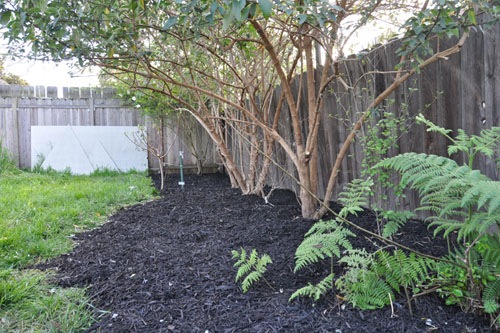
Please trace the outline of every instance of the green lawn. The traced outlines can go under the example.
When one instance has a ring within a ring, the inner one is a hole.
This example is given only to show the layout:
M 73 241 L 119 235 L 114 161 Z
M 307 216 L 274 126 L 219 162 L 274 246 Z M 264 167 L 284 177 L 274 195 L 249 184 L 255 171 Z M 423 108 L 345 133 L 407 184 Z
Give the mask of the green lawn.
M 71 235 L 86 230 L 97 227 L 105 221 L 107 217 L 120 207 L 152 199 L 155 193 L 150 180 L 144 173 L 121 173 L 105 172 L 97 173 L 91 176 L 73 176 L 68 173 L 34 173 L 0 169 L 0 332 L 77 332 L 89 326 L 92 321 L 92 309 L 82 289 L 61 289 L 50 284 L 50 273 L 24 269 L 28 265 L 37 263 L 70 251 L 72 247 Z

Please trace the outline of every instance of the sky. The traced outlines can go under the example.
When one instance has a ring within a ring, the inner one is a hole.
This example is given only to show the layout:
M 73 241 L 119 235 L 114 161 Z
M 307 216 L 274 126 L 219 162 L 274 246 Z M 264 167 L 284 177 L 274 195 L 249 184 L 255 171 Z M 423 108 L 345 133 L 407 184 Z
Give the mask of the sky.
M 9 58 L 5 58 L 5 71 L 9 73 L 15 74 L 27 81 L 30 85 L 34 86 L 41 85 L 46 86 L 69 87 L 82 87 L 97 86 L 99 85 L 97 73 L 86 71 L 82 73 L 76 70 L 68 63 L 61 63 L 21 60 L 13 60 Z

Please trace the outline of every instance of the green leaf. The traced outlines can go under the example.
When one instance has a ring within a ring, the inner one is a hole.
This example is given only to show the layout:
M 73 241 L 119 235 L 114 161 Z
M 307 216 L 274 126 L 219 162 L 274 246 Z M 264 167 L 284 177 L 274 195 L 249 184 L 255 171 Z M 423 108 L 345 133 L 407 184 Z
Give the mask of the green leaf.
M 169 18 L 165 24 L 164 24 L 163 28 L 164 30 L 168 30 L 177 23 L 178 19 L 178 17 L 176 16 L 171 16 L 173 17 L 169 17 Z
M 299 14 L 298 17 L 299 21 L 298 23 L 299 25 L 305 23 L 307 19 L 307 15 L 305 14 Z
M 0 18 L 0 24 L 4 25 L 8 23 L 10 21 L 11 17 L 11 12 L 9 11 L 7 11 L 3 13 L 2 14 Z
M 234 20 L 234 16 L 233 16 L 232 12 L 226 12 L 224 16 L 222 22 L 223 20 L 223 30 L 226 31 L 229 27 L 233 21 Z
M 245 7 L 246 3 L 246 0 L 236 0 L 232 2 L 231 11 L 232 15 L 237 21 L 241 21 L 242 17 L 242 12 Z
M 263 15 L 266 19 L 270 17 L 271 15 L 272 10 L 273 6 L 273 2 L 269 0 L 259 0 L 259 5 L 262 11 Z
M 469 20 L 473 25 L 477 25 L 476 17 L 475 13 L 473 9 L 471 9 L 467 12 Z

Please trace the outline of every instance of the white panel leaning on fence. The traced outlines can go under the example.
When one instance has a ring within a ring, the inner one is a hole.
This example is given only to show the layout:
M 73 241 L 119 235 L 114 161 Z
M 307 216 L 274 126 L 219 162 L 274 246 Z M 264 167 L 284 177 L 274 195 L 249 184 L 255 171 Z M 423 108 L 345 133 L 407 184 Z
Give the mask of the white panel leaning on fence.
M 31 126 L 31 156 L 32 166 L 38 166 L 44 169 L 50 168 L 59 171 L 69 170 L 74 174 L 89 174 L 99 169 L 105 169 L 123 171 L 133 170 L 142 171 L 147 171 L 147 153 L 139 149 L 129 138 L 133 137 L 133 133 L 138 132 L 139 128 L 135 126 Z

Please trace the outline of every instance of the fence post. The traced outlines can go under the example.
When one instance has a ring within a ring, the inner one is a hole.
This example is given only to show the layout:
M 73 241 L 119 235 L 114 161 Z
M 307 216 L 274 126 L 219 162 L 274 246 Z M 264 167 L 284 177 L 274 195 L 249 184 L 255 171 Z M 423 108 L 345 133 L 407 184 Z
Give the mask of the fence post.
M 11 144 L 12 149 L 11 154 L 12 152 L 12 158 L 16 161 L 16 165 L 21 168 L 21 157 L 20 150 L 21 148 L 19 144 L 19 126 L 18 101 L 19 97 L 13 95 L 12 100 L 11 107 L 11 121 L 12 127 L 10 127 L 12 143 Z M 9 128 L 6 129 L 9 131 Z
M 96 126 L 95 121 L 95 107 L 94 92 L 95 91 L 91 90 L 88 103 L 89 107 L 89 120 L 90 126 Z

